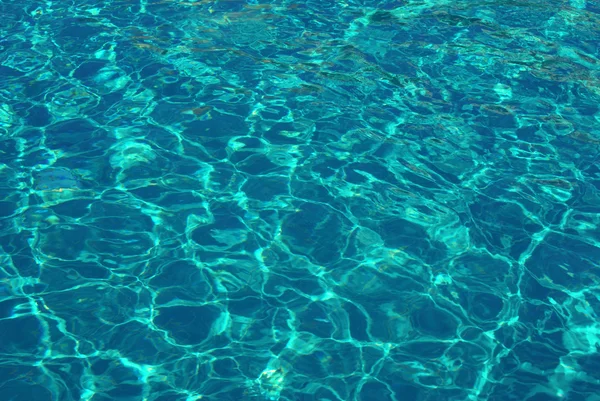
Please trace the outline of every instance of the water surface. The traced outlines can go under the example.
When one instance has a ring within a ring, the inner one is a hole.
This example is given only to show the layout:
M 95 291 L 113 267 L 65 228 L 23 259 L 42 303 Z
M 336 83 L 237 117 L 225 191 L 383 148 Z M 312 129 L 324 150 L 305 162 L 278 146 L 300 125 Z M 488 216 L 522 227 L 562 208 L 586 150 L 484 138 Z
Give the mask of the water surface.
M 92 0 L 62 1 L 0 0 L 0 399 L 9 401 L 505 401 L 600 400 L 600 108 L 600 4 L 596 1 L 445 1 L 259 1 Z

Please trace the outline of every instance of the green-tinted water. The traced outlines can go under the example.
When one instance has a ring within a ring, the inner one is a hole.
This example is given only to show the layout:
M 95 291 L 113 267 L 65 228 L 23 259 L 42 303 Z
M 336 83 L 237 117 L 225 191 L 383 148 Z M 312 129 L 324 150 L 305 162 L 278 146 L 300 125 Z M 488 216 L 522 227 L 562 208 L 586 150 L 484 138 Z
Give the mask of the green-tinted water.
M 333 401 L 600 400 L 600 265 L 600 51 L 600 4 L 596 1 L 281 1 L 275 2 L 142 0 L 0 1 L 0 401 Z

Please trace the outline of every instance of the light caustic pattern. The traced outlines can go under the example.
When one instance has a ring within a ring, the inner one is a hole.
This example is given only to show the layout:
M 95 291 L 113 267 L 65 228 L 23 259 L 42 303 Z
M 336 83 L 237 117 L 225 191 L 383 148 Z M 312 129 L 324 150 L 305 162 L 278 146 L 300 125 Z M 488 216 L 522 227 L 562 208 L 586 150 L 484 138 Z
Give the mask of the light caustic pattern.
M 600 225 L 600 5 L 595 1 L 277 1 L 177 1 L 173 0 L 44 2 L 0 0 L 0 399 L 18 401 L 219 401 L 270 400 L 293 401 L 600 400 L 599 248 Z

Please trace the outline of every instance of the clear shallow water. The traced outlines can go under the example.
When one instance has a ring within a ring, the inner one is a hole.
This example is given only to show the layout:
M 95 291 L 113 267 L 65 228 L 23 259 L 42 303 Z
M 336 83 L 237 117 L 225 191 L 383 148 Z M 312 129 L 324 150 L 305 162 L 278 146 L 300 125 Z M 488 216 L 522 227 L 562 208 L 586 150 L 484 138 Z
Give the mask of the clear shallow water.
M 196 400 L 368 401 L 433 400 L 600 400 L 600 247 L 600 52 L 600 5 L 594 1 L 406 1 L 312 1 L 263 3 L 236 1 L 3 1 L 0 5 L 0 399 L 13 401 Z

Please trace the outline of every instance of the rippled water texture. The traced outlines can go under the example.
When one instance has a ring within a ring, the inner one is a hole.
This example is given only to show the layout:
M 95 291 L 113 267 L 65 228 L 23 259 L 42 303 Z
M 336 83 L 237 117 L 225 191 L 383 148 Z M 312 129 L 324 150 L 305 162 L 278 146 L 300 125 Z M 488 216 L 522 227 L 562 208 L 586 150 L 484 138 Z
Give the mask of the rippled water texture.
M 0 0 L 0 400 L 5 401 L 501 401 L 600 401 L 600 5 L 598 1 L 488 0 L 333 1 L 147 0 Z

